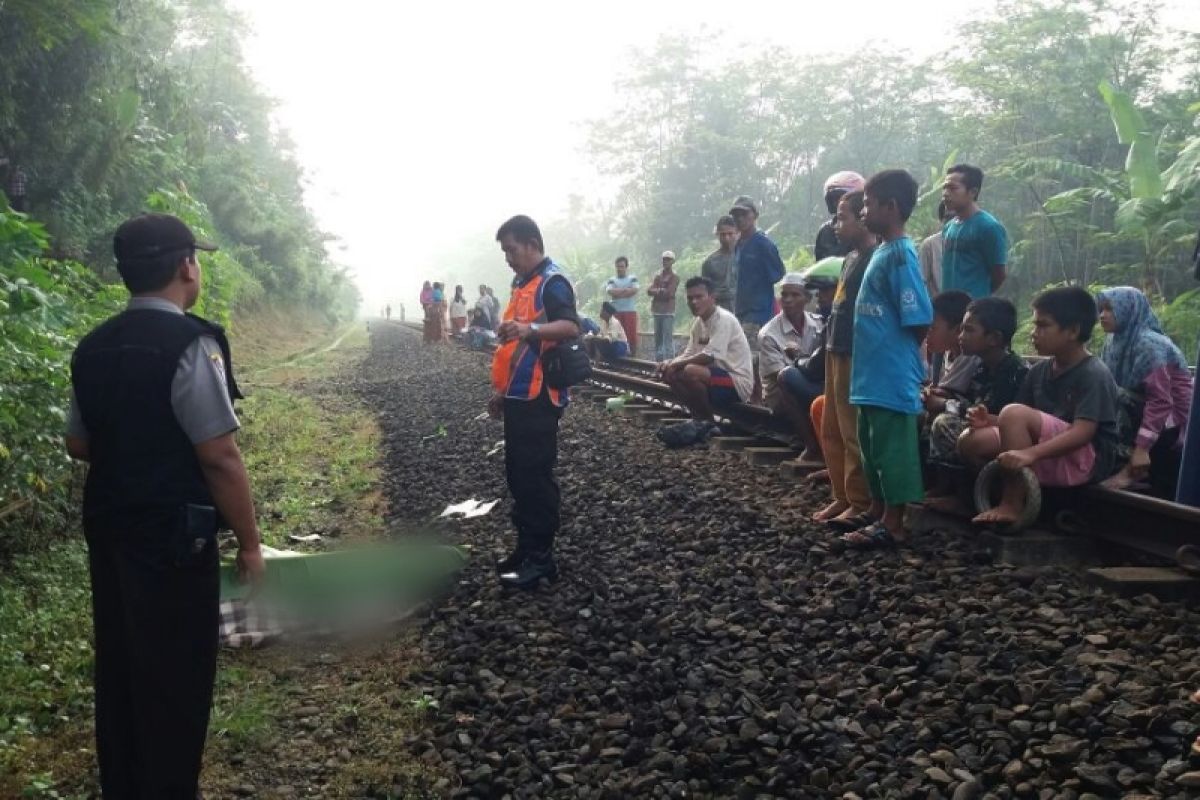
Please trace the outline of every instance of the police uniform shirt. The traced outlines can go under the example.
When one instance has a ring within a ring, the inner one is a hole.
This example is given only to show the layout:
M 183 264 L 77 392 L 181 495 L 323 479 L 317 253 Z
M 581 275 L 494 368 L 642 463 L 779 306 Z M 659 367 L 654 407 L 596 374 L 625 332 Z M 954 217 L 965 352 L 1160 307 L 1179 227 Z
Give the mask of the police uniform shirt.
M 172 407 L 176 419 L 192 444 L 199 444 L 237 430 L 240 426 L 228 394 L 223 356 L 215 338 L 201 335 L 183 352 L 172 382 Z M 127 306 L 128 310 L 155 310 L 178 314 L 185 313 L 177 306 L 162 298 L 131 298 Z M 87 440 L 88 436 L 73 390 L 67 423 L 67 435 Z

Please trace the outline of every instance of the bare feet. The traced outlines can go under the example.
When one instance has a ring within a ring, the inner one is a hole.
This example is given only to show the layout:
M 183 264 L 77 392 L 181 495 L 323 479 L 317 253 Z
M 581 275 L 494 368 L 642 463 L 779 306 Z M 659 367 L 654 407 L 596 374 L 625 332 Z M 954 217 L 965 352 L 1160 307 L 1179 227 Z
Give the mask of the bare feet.
M 1102 487 L 1109 489 L 1117 490 L 1126 488 L 1135 482 L 1135 479 L 1128 469 L 1123 469 L 1100 483 Z
M 806 448 L 800 454 L 797 459 L 798 461 L 815 464 L 824 464 L 823 456 L 818 451 L 815 455 Z
M 830 483 L 830 477 L 828 469 L 820 469 L 805 476 L 804 480 L 811 484 Z
M 983 525 L 1010 525 L 1016 523 L 1020 517 L 1020 509 L 1010 508 L 1001 503 L 1001 505 L 983 512 L 972 518 L 972 523 Z
M 971 510 L 957 495 L 946 495 L 944 496 L 927 496 L 925 502 L 925 508 L 941 513 L 959 516 L 970 516 Z
M 825 522 L 835 517 L 840 515 L 850 507 L 848 503 L 839 500 L 835 500 L 827 506 L 811 515 L 813 520 L 819 522 Z

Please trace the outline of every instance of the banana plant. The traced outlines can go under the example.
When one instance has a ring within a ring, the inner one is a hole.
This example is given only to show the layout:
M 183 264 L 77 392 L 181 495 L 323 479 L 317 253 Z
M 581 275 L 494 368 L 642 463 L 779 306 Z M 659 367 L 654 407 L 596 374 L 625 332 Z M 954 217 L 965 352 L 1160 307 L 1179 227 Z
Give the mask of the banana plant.
M 1108 108 L 1120 143 L 1129 147 L 1125 164 L 1128 193 L 1116 210 L 1114 221 L 1119 231 L 1140 239 L 1143 255 L 1140 267 L 1142 288 L 1148 294 L 1162 296 L 1159 263 L 1185 246 L 1194 232 L 1194 225 L 1183 218 L 1184 207 L 1200 187 L 1200 136 L 1188 139 L 1172 163 L 1163 172 L 1159 170 L 1159 147 L 1162 136 L 1152 131 L 1129 95 L 1116 89 L 1108 82 L 1101 82 L 1099 91 Z

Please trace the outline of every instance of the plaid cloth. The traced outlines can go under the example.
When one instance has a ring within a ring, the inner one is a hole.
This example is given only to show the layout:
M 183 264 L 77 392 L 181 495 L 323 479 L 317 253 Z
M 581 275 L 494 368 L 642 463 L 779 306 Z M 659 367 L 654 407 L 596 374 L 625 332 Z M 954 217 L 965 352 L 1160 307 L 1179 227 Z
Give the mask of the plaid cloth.
M 251 599 L 247 600 L 229 600 L 220 602 L 219 641 L 222 646 L 234 649 L 260 647 L 286 637 L 290 639 L 323 638 L 352 635 L 394 625 L 408 618 L 426 604 L 422 603 L 406 608 L 397 607 L 363 606 L 343 613 L 335 620 L 324 618 L 320 620 L 308 619 L 271 604 Z
M 222 646 L 233 648 L 258 647 L 282 636 L 286 626 L 280 616 L 271 612 L 265 604 L 241 600 L 232 600 L 220 602 L 219 639 Z

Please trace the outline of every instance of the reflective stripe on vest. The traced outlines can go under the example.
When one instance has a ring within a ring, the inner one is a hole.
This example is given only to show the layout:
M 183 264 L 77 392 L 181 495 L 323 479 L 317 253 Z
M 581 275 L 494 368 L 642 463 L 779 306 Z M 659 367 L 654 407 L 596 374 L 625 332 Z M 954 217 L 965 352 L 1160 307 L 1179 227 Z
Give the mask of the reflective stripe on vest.
M 492 367 L 492 387 L 507 398 L 523 400 L 534 400 L 540 395 L 543 383 L 540 355 L 557 344 L 552 342 L 539 342 L 534 347 L 527 341 L 514 340 L 500 345 L 495 352 Z M 523 286 L 514 286 L 511 298 L 502 318 L 528 324 L 534 322 L 542 324 L 547 322 L 543 299 L 545 282 L 554 275 L 563 275 L 562 270 L 551 260 L 536 276 Z M 550 399 L 557 407 L 566 404 L 566 393 L 547 386 Z

